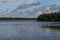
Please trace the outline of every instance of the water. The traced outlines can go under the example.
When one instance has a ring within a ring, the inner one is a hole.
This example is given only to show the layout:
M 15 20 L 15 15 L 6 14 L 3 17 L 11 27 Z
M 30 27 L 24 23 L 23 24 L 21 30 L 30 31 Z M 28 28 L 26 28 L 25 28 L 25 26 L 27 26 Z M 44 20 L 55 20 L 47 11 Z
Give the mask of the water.
M 60 23 L 58 22 L 38 22 L 35 20 L 24 20 L 26 21 L 22 20 L 0 20 L 0 40 L 60 40 L 60 29 L 59 28 L 55 28 L 43 27 L 46 26 L 48 23 L 48 27 L 49 26 L 51 26 L 51 23 L 55 23 L 56 26 L 56 23 Z M 49 25 L 49 24 L 50 24 L 50 25 Z

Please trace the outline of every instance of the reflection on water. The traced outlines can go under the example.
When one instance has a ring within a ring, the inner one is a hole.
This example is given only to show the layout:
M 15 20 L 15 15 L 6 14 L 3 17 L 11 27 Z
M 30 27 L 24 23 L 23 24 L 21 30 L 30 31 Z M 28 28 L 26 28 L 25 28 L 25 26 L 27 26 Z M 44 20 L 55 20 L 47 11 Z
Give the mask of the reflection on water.
M 60 31 L 60 26 L 42 26 L 42 28 L 47 28 L 53 30 Z
M 31 20 L 24 20 L 26 21 L 22 20 L 18 21 L 14 20 L 10 20 L 10 21 L 7 20 L 3 21 L 5 20 L 0 20 L 0 40 L 60 40 L 60 32 L 59 28 L 57 28 L 50 26 L 51 27 L 46 26 L 47 24 L 52 22 L 36 22 L 38 21 L 33 20 L 29 21 Z M 51 25 L 52 24 L 50 24 L 50 25 Z M 56 24 L 55 23 L 55 25 L 56 25 Z M 58 26 L 57 25 L 57 27 L 58 27 Z M 45 24 L 46 24 L 46 25 L 45 25 Z

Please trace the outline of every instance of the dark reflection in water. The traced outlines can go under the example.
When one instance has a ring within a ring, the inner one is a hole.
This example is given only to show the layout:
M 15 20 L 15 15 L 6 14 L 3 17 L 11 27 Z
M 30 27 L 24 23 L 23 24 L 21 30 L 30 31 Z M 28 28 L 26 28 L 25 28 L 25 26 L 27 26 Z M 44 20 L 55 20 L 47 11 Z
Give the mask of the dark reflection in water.
M 47 28 L 53 30 L 60 31 L 60 26 L 42 26 L 42 28 Z
M 1 21 L 0 19 L 0 40 L 60 40 L 60 26 L 51 26 L 51 24 L 50 25 L 49 27 L 49 23 L 50 23 L 52 22 L 38 22 L 34 20 L 24 20 L 26 21 L 22 20 L 18 21 L 17 20 L 11 21 L 13 20 L 8 21 L 10 20 L 4 21 L 6 20 Z M 56 24 L 55 23 L 55 25 L 56 25 Z

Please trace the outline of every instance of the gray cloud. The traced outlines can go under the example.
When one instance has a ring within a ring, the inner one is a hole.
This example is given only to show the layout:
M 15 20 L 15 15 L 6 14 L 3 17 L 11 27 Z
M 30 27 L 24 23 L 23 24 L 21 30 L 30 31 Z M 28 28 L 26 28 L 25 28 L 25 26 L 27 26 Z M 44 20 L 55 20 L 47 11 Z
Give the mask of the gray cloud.
M 35 6 L 40 6 L 42 4 L 39 2 L 35 2 L 37 3 L 25 4 L 20 4 L 18 8 L 15 8 L 17 9 L 12 11 L 14 11 L 24 9 Z
M 9 2 L 16 1 L 18 0 L 0 0 L 0 2 L 4 1 Z
M 60 5 L 51 5 L 51 6 L 45 6 L 41 4 L 40 2 L 31 2 L 32 0 L 24 0 L 24 1 L 19 1 L 21 4 L 19 4 L 19 6 L 15 9 L 11 11 L 9 11 L 8 9 L 6 11 L 2 12 L 2 14 L 0 14 L 0 16 L 5 16 L 6 17 L 7 16 L 7 17 L 37 17 L 43 13 L 48 13 L 48 12 L 57 12 L 57 11 L 60 11 Z M 25 2 L 27 2 L 26 4 Z M 30 3 L 29 3 L 30 2 Z

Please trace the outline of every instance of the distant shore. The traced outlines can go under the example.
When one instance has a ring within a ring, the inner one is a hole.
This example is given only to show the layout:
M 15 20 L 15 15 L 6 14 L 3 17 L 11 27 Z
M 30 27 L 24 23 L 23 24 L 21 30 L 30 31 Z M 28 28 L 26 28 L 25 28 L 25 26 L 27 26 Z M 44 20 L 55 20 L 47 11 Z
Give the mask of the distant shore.
M 37 21 L 41 21 L 52 22 L 60 22 L 60 12 L 56 12 L 52 13 L 45 13 L 38 16 Z
M 37 18 L 23 18 L 11 17 L 0 17 L 0 20 L 37 20 Z

